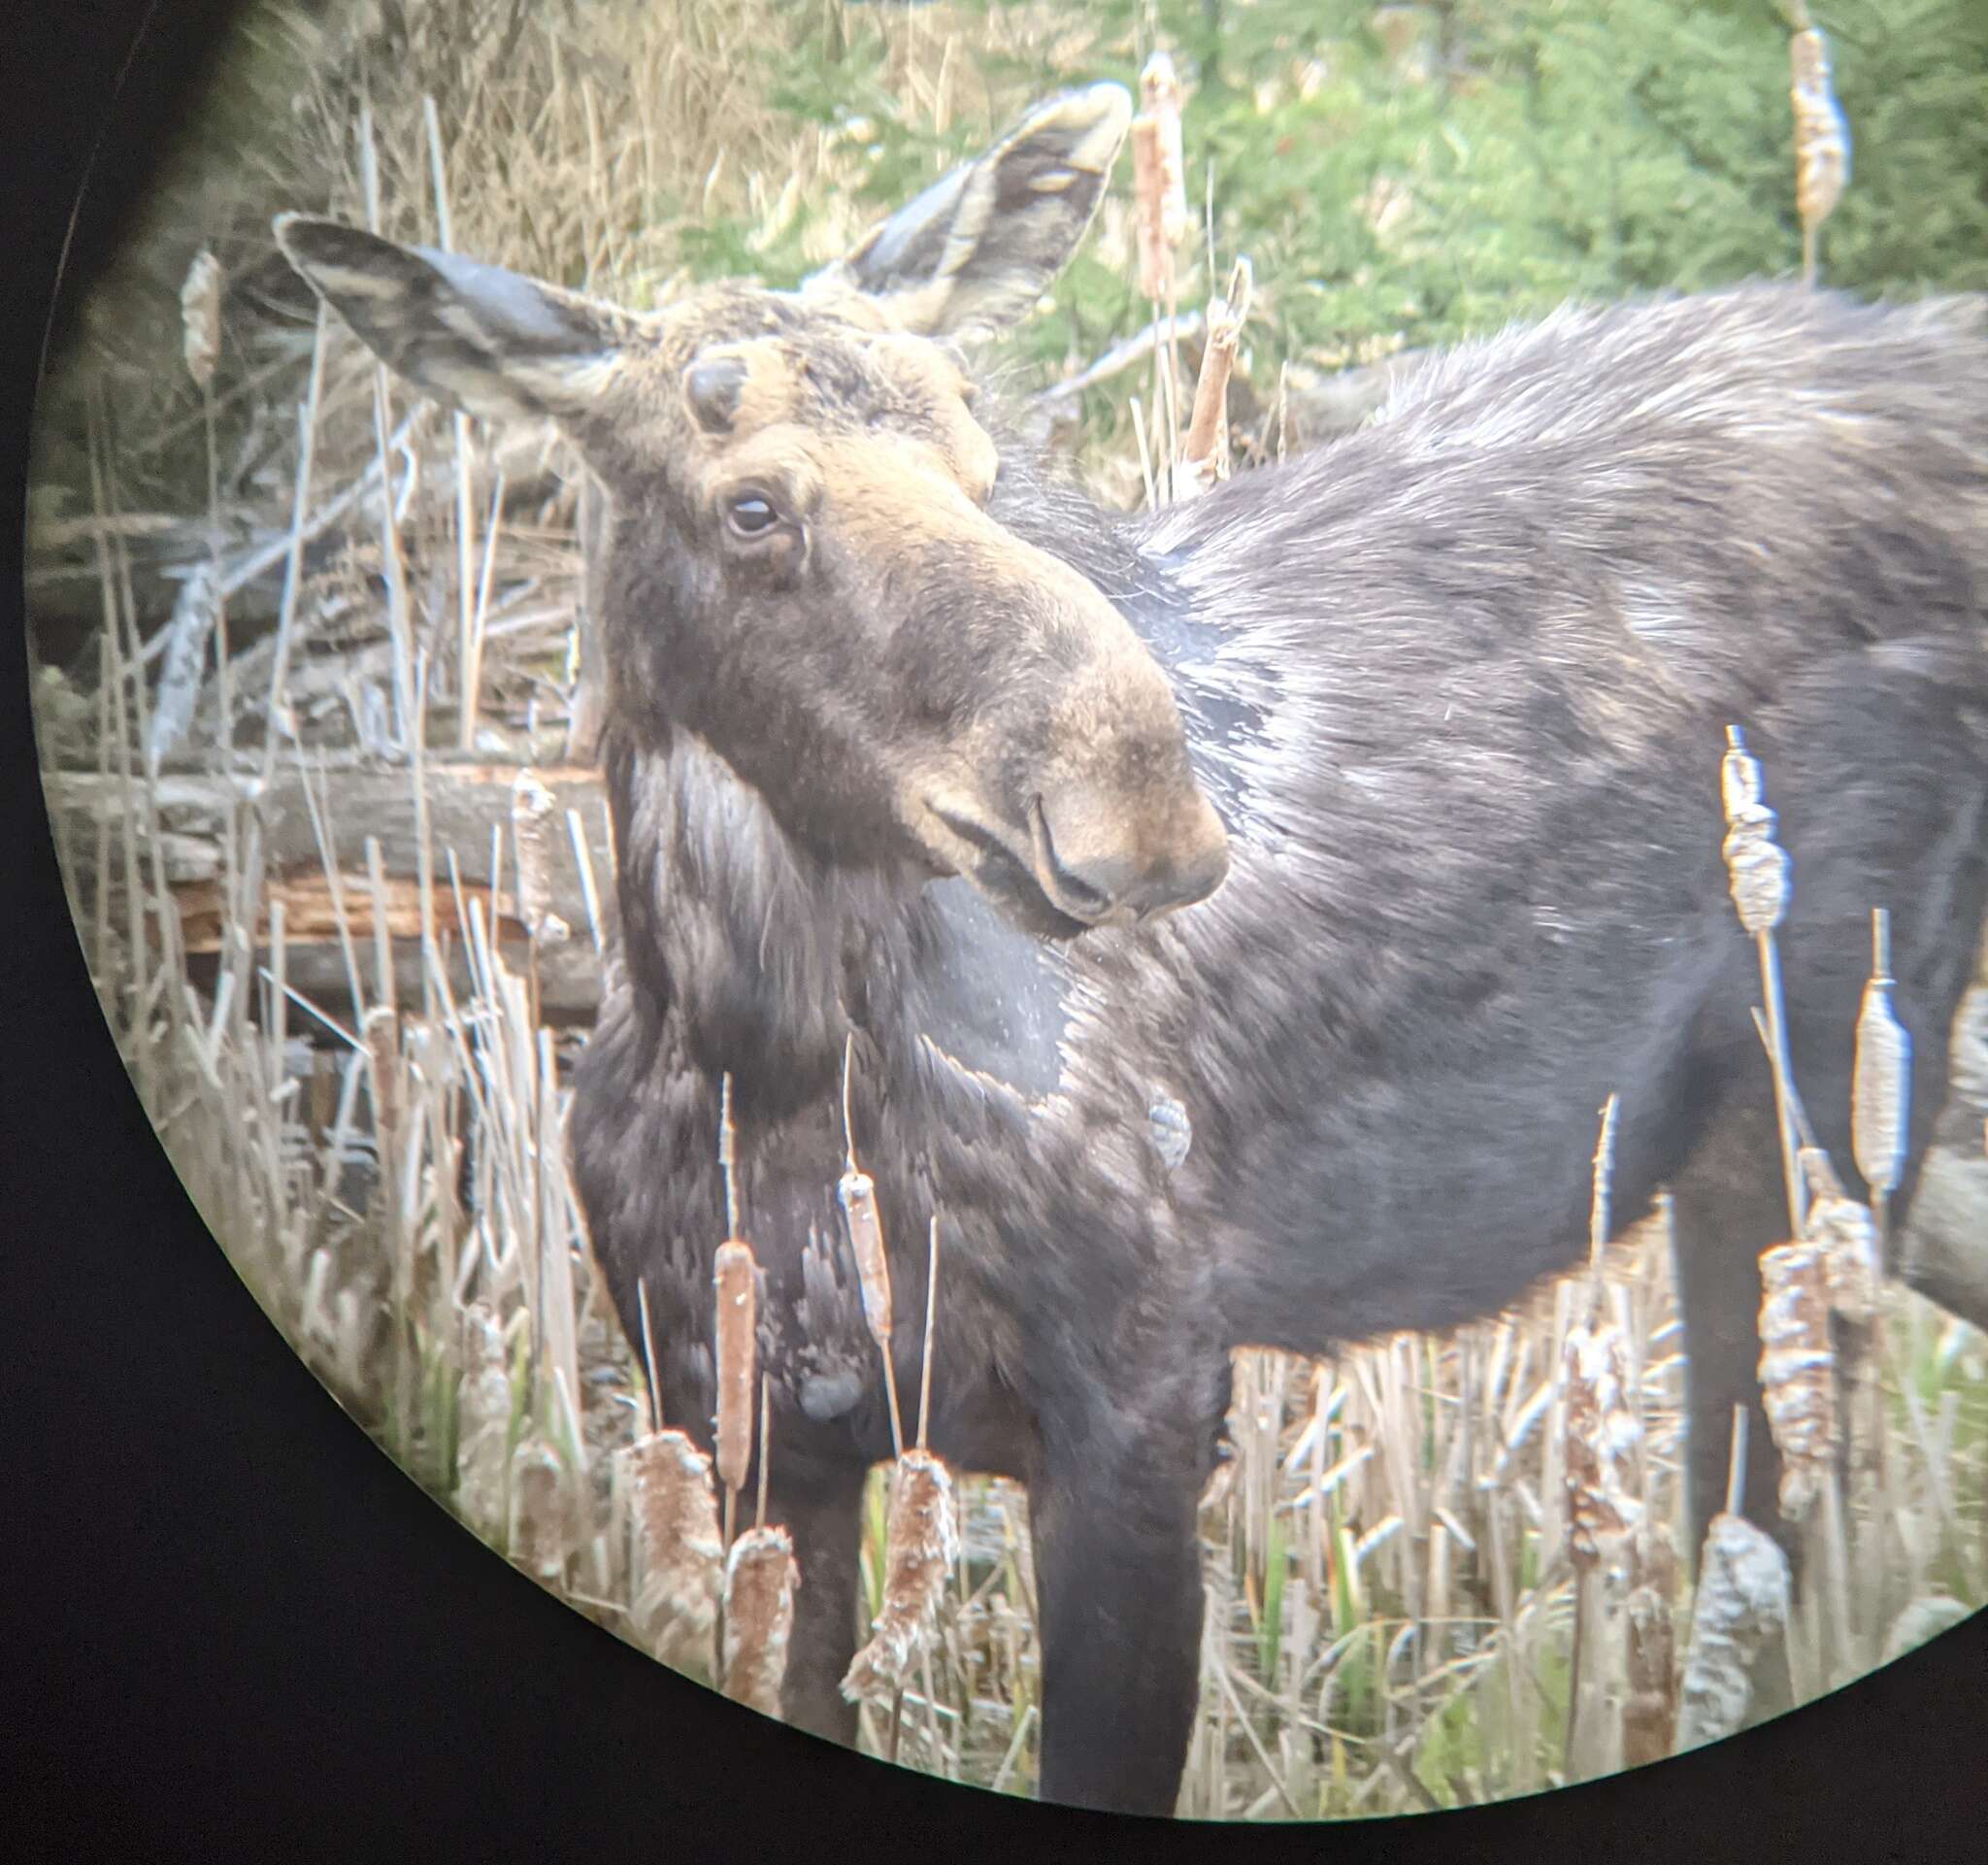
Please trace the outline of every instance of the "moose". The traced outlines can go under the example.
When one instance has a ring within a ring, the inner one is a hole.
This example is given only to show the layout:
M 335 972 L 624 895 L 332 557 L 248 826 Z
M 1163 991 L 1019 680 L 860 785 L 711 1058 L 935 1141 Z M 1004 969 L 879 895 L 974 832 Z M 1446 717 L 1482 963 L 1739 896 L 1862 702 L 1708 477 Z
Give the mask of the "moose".
M 1792 867 L 1784 1026 L 1808 1117 L 1847 1176 L 1852 1037 L 1873 905 L 1890 909 L 1898 1012 L 1913 1035 L 1908 1206 L 1988 896 L 1988 318 L 1959 302 L 1885 308 L 1773 283 L 1553 315 L 1430 362 L 1358 433 L 1152 513 L 1105 512 L 1043 460 L 967 367 L 971 342 L 1031 309 L 1089 226 L 1130 122 L 1125 91 L 1105 83 L 1049 99 L 794 292 L 722 283 L 639 315 L 461 258 L 296 215 L 277 222 L 282 250 L 367 345 L 424 392 L 473 414 L 556 421 L 604 492 L 590 564 L 603 674 L 603 759 L 617 849 L 618 942 L 571 1114 L 575 1181 L 618 1315 L 673 1422 L 710 1437 L 712 1252 L 728 1231 L 718 1165 L 721 1081 L 731 1078 L 740 1210 L 763 1266 L 760 1349 L 771 1377 L 771 1516 L 791 1526 L 803 1576 L 783 1707 L 799 1726 L 849 1743 L 860 1488 L 892 1438 L 834 1190 L 850 1146 L 876 1180 L 901 1315 L 924 1313 L 928 1219 L 944 1233 L 929 1441 L 948 1462 L 1026 1485 L 1040 1598 L 1043 1797 L 1116 1810 L 1172 1811 L 1197 1702 L 1199 1498 L 1220 1456 L 1234 1347 L 1315 1353 L 1387 1330 L 1442 1328 L 1495 1313 L 1584 1250 L 1597 1113 L 1618 1094 L 1613 1207 L 1627 1220 L 1670 1188 L 1688 1374 L 1689 1506 L 1699 1527 L 1722 1505 L 1734 1405 L 1749 1406 L 1747 1513 L 1774 1527 L 1775 1457 L 1757 1391 L 1758 1251 L 1788 1234 L 1771 1079 L 1753 1014 L 1760 982 L 1720 864 L 1719 755 L 1735 724 L 1762 764 Z M 917 1324 L 893 1336 L 908 1390 L 924 1346 Z

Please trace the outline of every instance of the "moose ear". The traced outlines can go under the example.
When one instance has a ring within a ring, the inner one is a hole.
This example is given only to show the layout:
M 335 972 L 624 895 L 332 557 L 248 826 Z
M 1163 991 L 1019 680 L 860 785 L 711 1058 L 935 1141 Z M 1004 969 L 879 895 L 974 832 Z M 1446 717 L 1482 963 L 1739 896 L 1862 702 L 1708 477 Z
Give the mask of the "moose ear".
M 899 327 L 928 336 L 984 333 L 1015 321 L 1031 308 L 1076 250 L 1095 215 L 1131 121 L 1131 96 L 1116 83 L 1100 83 L 1039 102 L 987 151 L 944 176 L 874 229 L 848 256 L 807 281 L 807 290 L 854 289 L 882 302 Z
M 337 222 L 285 214 L 273 222 L 278 245 L 293 266 L 381 359 L 420 390 L 462 411 L 484 416 L 572 419 L 591 407 L 616 366 L 634 325 L 627 314 L 492 266 L 424 248 L 407 248 Z

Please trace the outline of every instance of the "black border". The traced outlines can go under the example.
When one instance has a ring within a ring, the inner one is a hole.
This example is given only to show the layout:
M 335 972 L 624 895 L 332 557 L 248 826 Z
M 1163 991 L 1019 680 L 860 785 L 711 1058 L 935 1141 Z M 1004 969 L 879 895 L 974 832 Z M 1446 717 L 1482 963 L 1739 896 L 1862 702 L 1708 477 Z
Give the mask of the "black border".
M 5 860 L 25 878 L 11 909 L 1 1027 L 10 1045 L 0 1201 L 0 1543 L 8 1552 L 0 1649 L 0 1832 L 35 1857 L 609 1857 L 620 1847 L 687 1859 L 990 1854 L 1042 1859 L 1188 1855 L 1584 1858 L 1604 1849 L 1689 1858 L 1913 1858 L 1978 1847 L 1988 1729 L 1988 1615 L 1798 1715 L 1677 1763 L 1485 1811 L 1321 1828 L 1227 1828 L 1108 1820 L 946 1788 L 797 1737 L 668 1676 L 494 1561 L 370 1446 L 266 1322 L 193 1213 L 134 1099 L 89 992 L 55 868 L 30 737 L 21 627 L 20 531 L 28 411 L 58 259 L 92 141 L 109 125 L 72 256 L 81 275 L 111 250 L 125 209 L 231 9 L 223 0 L 77 0 L 9 36 L 14 75 L 0 134 L 8 269 L 3 652 Z M 154 16 L 114 106 L 113 89 L 147 15 Z

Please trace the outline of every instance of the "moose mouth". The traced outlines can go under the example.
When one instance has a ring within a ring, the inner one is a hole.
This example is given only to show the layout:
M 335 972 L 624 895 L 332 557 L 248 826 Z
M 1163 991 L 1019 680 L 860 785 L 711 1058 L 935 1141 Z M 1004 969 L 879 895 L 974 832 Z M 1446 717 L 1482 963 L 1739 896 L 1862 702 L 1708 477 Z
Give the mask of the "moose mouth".
M 996 831 L 937 804 L 928 805 L 934 818 L 959 843 L 965 845 L 964 858 L 955 857 L 956 867 L 1019 928 L 1039 937 L 1060 941 L 1070 940 L 1110 918 L 1110 904 L 1091 894 L 1098 912 L 1085 918 L 1066 910 L 1080 903 L 1067 895 L 1062 905 L 1038 874 L 1039 851 L 1049 844 L 1040 799 L 1031 801 L 1031 858 L 1019 856 Z M 1050 884 L 1057 884 L 1057 870 L 1048 868 Z

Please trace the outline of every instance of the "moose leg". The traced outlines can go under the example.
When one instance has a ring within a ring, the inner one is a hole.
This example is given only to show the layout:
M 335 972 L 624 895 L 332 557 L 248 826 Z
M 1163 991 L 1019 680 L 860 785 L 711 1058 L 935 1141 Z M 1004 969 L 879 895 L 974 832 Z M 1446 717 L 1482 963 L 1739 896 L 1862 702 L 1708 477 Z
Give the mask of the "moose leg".
M 857 1469 L 848 1482 L 800 1496 L 778 1496 L 768 1519 L 781 1521 L 791 1534 L 800 1577 L 782 1699 L 783 1716 L 790 1724 L 849 1748 L 857 1741 L 857 1709 L 843 1698 L 840 1685 L 855 1653 L 862 1471 Z
M 1155 1448 L 1149 1464 L 1132 1445 L 1119 1457 L 1055 1458 L 1031 1489 L 1031 1517 L 1042 1649 L 1040 1799 L 1116 1812 L 1169 1815 L 1174 1810 L 1197 1704 L 1204 1596 L 1197 1539 L 1195 1476 Z
M 1042 1633 L 1042 1755 L 1037 1797 L 1119 1814 L 1170 1814 L 1178 1794 L 1201 1686 L 1202 1559 L 1196 1517 L 1229 1407 L 1229 1354 L 1209 1343 L 1202 1350 L 1164 1355 L 1122 1382 L 1099 1379 L 1077 1405 L 1077 1430 L 1052 1411 L 1039 1415 L 1040 1459 L 1030 1474 L 1028 1500 L 1036 1564 L 1036 1619 Z
M 1758 1379 L 1761 1251 L 1787 1235 L 1788 1219 L 1774 1121 L 1771 1109 L 1731 1106 L 1715 1116 L 1673 1187 L 1673 1262 L 1686 1362 L 1687 1435 L 1685 1467 L 1689 1569 L 1696 1573 L 1708 1521 L 1725 1508 L 1737 1408 L 1744 1412 L 1746 1440 L 1741 1514 L 1776 1539 L 1800 1575 L 1800 1545 L 1778 1507 L 1780 1465 L 1763 1408 Z M 1754 1666 L 1755 1692 L 1749 1721 L 1766 1720 L 1793 1707 L 1781 1637 L 1773 1636 L 1759 1653 Z
M 1674 1269 L 1686 1364 L 1687 1426 L 1687 1520 L 1693 1564 L 1710 1517 L 1724 1510 L 1737 1405 L 1747 1415 L 1742 1512 L 1750 1521 L 1785 1540 L 1778 1503 L 1779 1465 L 1762 1406 L 1758 1378 L 1759 1253 L 1787 1234 L 1788 1222 L 1773 1115 L 1750 1105 L 1728 1108 L 1715 1116 L 1673 1186 Z

